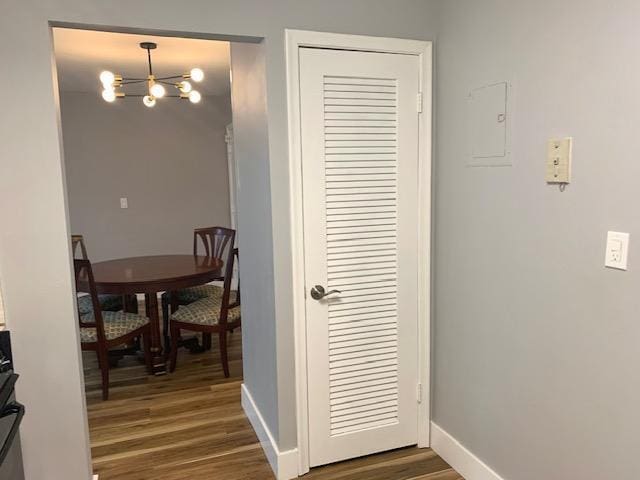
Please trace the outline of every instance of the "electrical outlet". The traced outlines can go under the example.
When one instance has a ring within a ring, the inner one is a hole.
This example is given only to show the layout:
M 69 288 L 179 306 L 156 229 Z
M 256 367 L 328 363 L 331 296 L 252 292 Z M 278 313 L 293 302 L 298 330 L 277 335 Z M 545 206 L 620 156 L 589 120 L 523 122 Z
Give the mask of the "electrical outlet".
M 607 239 L 605 261 L 605 266 L 611 268 L 623 270 L 627 270 L 628 262 L 628 251 L 630 235 L 627 233 L 609 231 L 607 235 Z
M 571 136 L 563 139 L 553 139 L 548 142 L 545 178 L 546 182 L 551 183 L 561 183 L 566 184 L 570 183 L 571 179 L 572 140 Z
M 121 199 L 120 197 L 120 208 L 123 209 L 127 209 L 128 207 L 128 200 L 126 197 L 122 197 Z

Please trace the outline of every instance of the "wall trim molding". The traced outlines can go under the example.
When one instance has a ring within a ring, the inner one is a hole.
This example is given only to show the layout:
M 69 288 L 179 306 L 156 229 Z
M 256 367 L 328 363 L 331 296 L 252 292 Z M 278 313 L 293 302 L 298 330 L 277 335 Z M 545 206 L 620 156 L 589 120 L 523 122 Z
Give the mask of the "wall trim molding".
M 434 422 L 431 422 L 431 448 L 460 474 L 467 480 L 506 480 L 498 474 L 451 435 Z
M 245 413 L 249 420 L 259 440 L 270 465 L 276 476 L 277 480 L 289 480 L 298 477 L 298 449 L 293 449 L 281 452 L 253 399 L 244 382 L 241 386 L 241 404 Z

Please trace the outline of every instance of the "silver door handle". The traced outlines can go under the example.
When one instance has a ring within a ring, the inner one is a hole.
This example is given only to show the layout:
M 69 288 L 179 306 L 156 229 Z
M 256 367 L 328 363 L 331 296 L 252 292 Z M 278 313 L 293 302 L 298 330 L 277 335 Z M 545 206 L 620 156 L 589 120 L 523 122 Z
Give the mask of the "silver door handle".
M 336 293 L 341 293 L 341 291 L 336 289 L 326 292 L 324 287 L 320 286 L 321 285 L 316 285 L 311 289 L 310 293 L 312 298 L 316 300 L 320 300 L 329 295 Z

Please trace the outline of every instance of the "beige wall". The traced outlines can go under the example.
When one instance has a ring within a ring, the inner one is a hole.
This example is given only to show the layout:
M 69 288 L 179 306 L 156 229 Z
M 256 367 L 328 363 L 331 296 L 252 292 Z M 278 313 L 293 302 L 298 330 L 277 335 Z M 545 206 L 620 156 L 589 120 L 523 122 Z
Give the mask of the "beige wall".
M 192 252 L 192 228 L 215 225 L 230 226 L 225 126 L 231 122 L 230 96 L 206 97 L 197 105 L 174 99 L 167 99 L 150 109 L 134 98 L 107 104 L 95 93 L 65 93 L 61 93 L 61 106 L 65 165 L 70 219 L 72 233 L 84 235 L 91 261 L 131 256 Z M 129 209 L 120 209 L 120 197 L 128 197 Z

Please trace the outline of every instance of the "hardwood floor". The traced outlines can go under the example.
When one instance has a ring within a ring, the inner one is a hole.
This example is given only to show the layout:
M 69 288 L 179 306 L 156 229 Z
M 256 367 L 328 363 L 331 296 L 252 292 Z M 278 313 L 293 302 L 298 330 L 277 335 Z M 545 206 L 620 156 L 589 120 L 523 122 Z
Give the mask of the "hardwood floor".
M 231 377 L 225 380 L 220 366 L 216 342 L 211 352 L 193 355 L 181 348 L 176 372 L 162 377 L 147 377 L 143 365 L 131 356 L 122 360 L 119 367 L 111 369 L 110 400 L 103 402 L 100 397 L 100 379 L 94 352 L 84 352 L 85 378 L 94 472 L 99 474 L 100 480 L 209 480 L 216 479 L 269 480 L 275 478 L 240 404 L 240 387 L 242 380 L 241 331 L 230 334 L 229 351 Z M 314 469 L 303 478 L 313 480 L 462 480 L 460 476 L 430 449 L 408 448 Z

